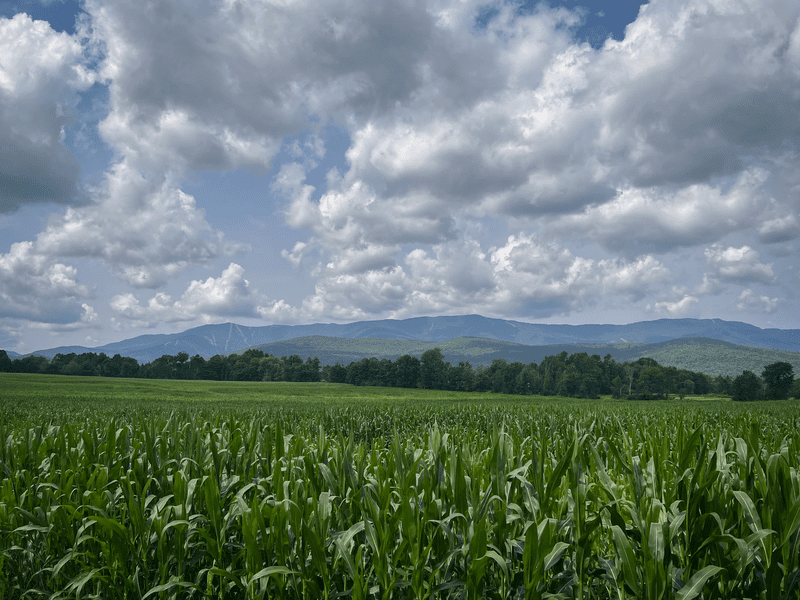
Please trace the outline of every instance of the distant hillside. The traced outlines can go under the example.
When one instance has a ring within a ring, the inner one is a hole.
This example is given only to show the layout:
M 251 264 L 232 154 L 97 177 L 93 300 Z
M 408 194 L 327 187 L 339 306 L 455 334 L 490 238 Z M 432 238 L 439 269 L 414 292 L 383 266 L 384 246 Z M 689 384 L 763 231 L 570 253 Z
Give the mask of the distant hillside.
M 609 353 L 617 362 L 631 362 L 643 357 L 651 357 L 660 364 L 715 375 L 739 375 L 744 370 L 751 370 L 759 374 L 767 364 L 782 361 L 792 364 L 796 374 L 800 378 L 800 353 L 742 346 L 722 341 L 705 338 L 689 338 L 650 344 L 563 344 L 539 346 L 528 346 L 504 341 L 465 337 L 439 342 L 426 342 L 372 338 L 352 339 L 316 336 L 254 346 L 266 353 L 277 356 L 299 355 L 304 359 L 311 357 L 318 357 L 322 364 L 349 363 L 368 357 L 395 360 L 404 353 L 419 357 L 430 348 L 439 347 L 449 362 L 456 364 L 461 361 L 468 361 L 474 366 L 490 364 L 494 359 L 504 359 L 509 362 L 540 363 L 544 357 L 558 354 L 564 351 L 570 354 L 582 352 L 603 357 Z
M 705 373 L 709 375 L 723 375 L 738 376 L 745 370 L 750 370 L 759 375 L 766 365 L 776 362 L 787 362 L 793 366 L 796 377 L 800 378 L 800 352 L 794 352 L 742 346 L 722 341 L 705 338 L 691 339 L 675 340 L 630 349 L 632 354 L 654 358 L 659 364 Z
M 613 347 L 564 344 L 545 346 L 529 346 L 506 341 L 481 338 L 462 337 L 444 341 L 420 341 L 373 338 L 360 338 L 354 339 L 320 336 L 311 336 L 254 346 L 270 355 L 281 356 L 298 355 L 305 359 L 311 357 L 319 358 L 322 364 L 348 363 L 371 357 L 394 360 L 405 354 L 419 357 L 427 350 L 437 347 L 441 349 L 447 360 L 454 364 L 463 361 L 468 361 L 474 366 L 491 363 L 495 359 L 505 359 L 510 362 L 538 363 L 546 356 L 566 351 L 570 353 L 586 351 L 593 354 L 598 353 L 599 349 L 613 350 Z
M 593 344 L 658 343 L 680 338 L 707 338 L 725 341 L 745 346 L 793 351 L 800 351 L 800 330 L 761 329 L 750 324 L 714 319 L 663 319 L 623 325 L 563 325 L 537 324 L 483 317 L 478 315 L 423 317 L 401 320 L 380 320 L 341 324 L 277 325 L 250 327 L 229 323 L 197 327 L 177 334 L 145 335 L 93 348 L 75 346 L 46 349 L 34 353 L 51 358 L 56 354 L 91 352 L 130 356 L 141 362 L 149 362 L 165 354 L 175 355 L 180 352 L 207 357 L 234 352 L 253 346 L 311 336 L 321 336 L 353 339 L 372 338 L 440 343 L 458 338 L 467 337 L 509 342 L 529 346 L 548 346 L 578 344 Z

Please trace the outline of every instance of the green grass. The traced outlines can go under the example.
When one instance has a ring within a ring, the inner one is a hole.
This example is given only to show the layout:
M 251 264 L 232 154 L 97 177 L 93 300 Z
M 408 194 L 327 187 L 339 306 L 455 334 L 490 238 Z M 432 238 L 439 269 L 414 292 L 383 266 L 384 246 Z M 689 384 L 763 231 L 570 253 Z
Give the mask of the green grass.
M 503 598 L 657 599 L 798 598 L 800 573 L 800 402 L 741 404 L 711 397 L 658 402 L 595 401 L 312 384 L 199 382 L 1 375 L 0 386 L 0 598 Z

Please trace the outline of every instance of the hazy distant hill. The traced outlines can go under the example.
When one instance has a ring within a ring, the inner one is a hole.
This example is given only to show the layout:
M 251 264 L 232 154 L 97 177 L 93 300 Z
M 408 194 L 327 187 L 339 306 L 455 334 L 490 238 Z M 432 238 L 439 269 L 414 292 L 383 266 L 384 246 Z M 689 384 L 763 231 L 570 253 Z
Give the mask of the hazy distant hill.
M 528 346 L 505 341 L 463 337 L 441 342 L 427 342 L 373 338 L 351 339 L 320 336 L 311 336 L 255 346 L 268 354 L 279 356 L 300 355 L 303 359 L 316 356 L 323 364 L 348 363 L 367 357 L 395 360 L 404 353 L 419 357 L 430 348 L 439 347 L 449 362 L 456 364 L 461 361 L 468 361 L 474 366 L 490 364 L 494 359 L 504 359 L 509 362 L 540 363 L 545 356 L 556 355 L 565 350 L 569 354 L 582 352 L 603 357 L 609 353 L 618 362 L 633 361 L 642 357 L 651 357 L 664 366 L 672 366 L 713 375 L 740 375 L 745 368 L 760 374 L 765 365 L 783 360 L 793 365 L 796 373 L 800 377 L 800 353 L 742 346 L 728 342 L 704 338 L 686 338 L 651 344 L 567 344 Z
M 557 354 L 563 350 L 570 352 L 583 351 L 588 347 L 581 346 L 578 351 L 574 345 L 530 346 L 499 340 L 481 338 L 463 337 L 442 341 L 426 341 L 368 338 L 351 339 L 321 336 L 311 336 L 259 345 L 254 347 L 269 354 L 279 356 L 299 355 L 303 358 L 318 357 L 322 364 L 348 363 L 371 357 L 394 360 L 403 355 L 408 354 L 419 357 L 427 350 L 436 347 L 440 348 L 449 362 L 456 364 L 461 361 L 469 361 L 472 365 L 489 364 L 495 359 L 502 358 L 512 362 L 540 362 L 546 355 Z M 596 353 L 597 349 L 591 346 L 592 353 Z
M 386 320 L 366 321 L 347 324 L 275 325 L 259 327 L 247 327 L 229 323 L 196 327 L 177 334 L 145 335 L 94 348 L 78 346 L 55 348 L 34 352 L 49 358 L 58 353 L 103 352 L 110 356 L 118 353 L 147 363 L 165 354 L 174 355 L 181 351 L 206 357 L 233 352 L 257 345 L 310 336 L 320 336 L 344 338 L 371 338 L 441 342 L 463 337 L 482 338 L 532 346 L 578 344 L 654 343 L 681 338 L 707 338 L 725 341 L 746 346 L 794 351 L 800 350 L 800 330 L 763 329 L 744 323 L 714 319 L 665 319 L 622 325 L 561 325 L 535 324 L 468 315 L 464 316 L 424 317 L 401 320 Z
M 681 368 L 713 375 L 739 375 L 745 370 L 750 370 L 759 375 L 766 365 L 776 362 L 789 362 L 794 368 L 795 377 L 800 378 L 800 352 L 749 347 L 734 344 L 727 342 L 705 338 L 695 339 L 691 338 L 674 340 L 646 346 L 630 348 L 632 352 L 655 359 L 661 365 Z

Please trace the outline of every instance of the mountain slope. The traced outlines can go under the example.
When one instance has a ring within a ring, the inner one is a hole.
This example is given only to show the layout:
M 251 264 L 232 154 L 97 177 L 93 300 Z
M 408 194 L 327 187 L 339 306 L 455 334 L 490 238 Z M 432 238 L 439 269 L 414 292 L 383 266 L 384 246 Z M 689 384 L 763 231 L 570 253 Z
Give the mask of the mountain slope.
M 796 377 L 800 377 L 800 352 L 742 346 L 723 341 L 704 338 L 689 338 L 673 340 L 646 346 L 631 348 L 631 355 L 639 354 L 636 358 L 643 356 L 652 357 L 660 364 L 704 373 L 710 375 L 719 375 L 738 376 L 745 370 L 751 370 L 759 376 L 766 365 L 778 362 L 787 362 L 793 366 Z
M 685 338 L 650 344 L 562 344 L 538 346 L 528 346 L 505 341 L 463 337 L 441 342 L 427 342 L 371 338 L 351 339 L 320 336 L 311 336 L 254 346 L 271 355 L 280 356 L 299 355 L 302 359 L 318 357 L 322 364 L 348 363 L 370 357 L 393 360 L 404 354 L 420 357 L 425 350 L 436 347 L 441 349 L 447 361 L 454 365 L 461 361 L 468 361 L 474 366 L 491 364 L 494 359 L 503 359 L 509 362 L 540 363 L 545 357 L 565 352 L 569 354 L 582 352 L 603 357 L 609 353 L 617 362 L 631 362 L 643 357 L 653 357 L 659 364 L 714 375 L 736 376 L 749 369 L 760 375 L 765 365 L 780 361 L 789 362 L 800 377 L 800 352 L 795 352 L 749 347 L 707 338 Z
M 344 338 L 371 338 L 441 342 L 461 337 L 471 337 L 510 342 L 531 346 L 569 344 L 657 343 L 679 338 L 706 337 L 746 346 L 794 351 L 800 350 L 800 330 L 763 329 L 744 323 L 714 319 L 665 319 L 621 325 L 564 325 L 536 324 L 488 318 L 477 315 L 422 317 L 400 320 L 386 320 L 366 321 L 344 324 L 277 325 L 250 327 L 229 323 L 196 327 L 177 334 L 145 335 L 94 348 L 78 346 L 54 348 L 34 353 L 50 358 L 58 353 L 103 352 L 110 356 L 118 353 L 147 363 L 163 355 L 184 352 L 205 357 L 233 352 L 257 345 L 310 336 L 320 336 Z

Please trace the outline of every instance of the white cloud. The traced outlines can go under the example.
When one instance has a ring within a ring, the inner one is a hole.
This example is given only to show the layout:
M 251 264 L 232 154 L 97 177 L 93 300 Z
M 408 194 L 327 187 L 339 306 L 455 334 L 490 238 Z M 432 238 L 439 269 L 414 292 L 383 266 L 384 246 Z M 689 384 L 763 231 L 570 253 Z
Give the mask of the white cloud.
M 82 301 L 92 296 L 91 290 L 77 280 L 77 270 L 73 267 L 60 263 L 53 263 L 36 253 L 31 242 L 14 243 L 7 254 L 0 254 L 0 317 L 22 318 L 33 321 L 63 324 L 75 322 L 81 318 Z
M 692 306 L 699 301 L 696 297 L 687 294 L 678 300 L 674 301 L 664 301 L 656 302 L 653 307 L 656 311 L 665 313 L 672 317 L 676 317 L 684 315 Z
M 635 300 L 642 298 L 667 279 L 670 271 L 653 256 L 643 256 L 633 261 L 617 260 L 596 260 L 578 256 L 552 242 L 544 243 L 532 236 L 510 236 L 504 245 L 484 251 L 475 240 L 447 242 L 433 246 L 430 252 L 420 248 L 410 251 L 396 264 L 382 267 L 346 270 L 332 262 L 321 270 L 315 293 L 296 308 L 280 300 L 258 310 L 266 319 L 289 320 L 311 319 L 329 315 L 341 319 L 354 319 L 377 315 L 400 317 L 418 314 L 455 314 L 471 312 L 497 316 L 534 318 L 553 314 L 566 315 L 597 302 L 599 298 L 611 296 Z
M 710 265 L 715 269 L 716 275 L 719 279 L 741 283 L 752 282 L 760 282 L 766 284 L 774 283 L 775 277 L 771 264 L 764 264 L 759 261 L 759 253 L 748 246 L 723 248 L 719 243 L 705 250 L 705 255 Z
M 193 280 L 179 300 L 173 301 L 170 296 L 161 292 L 156 294 L 143 306 L 131 292 L 114 296 L 110 304 L 112 309 L 121 316 L 149 327 L 161 322 L 172 322 L 191 321 L 200 319 L 208 320 L 213 317 L 230 316 L 239 316 L 252 317 L 257 315 L 255 305 L 258 300 L 258 295 L 249 289 L 249 282 L 243 277 L 244 269 L 236 263 L 231 263 L 218 278 L 210 277 L 204 281 Z
M 748 311 L 769 314 L 775 313 L 779 305 L 779 298 L 771 298 L 765 295 L 760 296 L 748 288 L 742 291 L 738 299 L 737 308 Z
M 788 215 L 765 221 L 758 227 L 759 240 L 765 243 L 775 243 L 788 241 L 800 237 L 800 223 L 795 215 Z
M 0 213 L 15 211 L 22 203 L 43 202 L 75 203 L 81 201 L 79 164 L 62 144 L 63 129 L 75 118 L 79 92 L 88 89 L 94 81 L 94 75 L 84 67 L 83 51 L 80 42 L 64 33 L 55 33 L 46 21 L 33 21 L 23 12 L 10 19 L 0 17 Z
M 54 217 L 35 242 L 35 249 L 44 256 L 61 257 L 86 257 L 104 260 L 111 270 L 134 287 L 158 287 L 190 266 L 211 264 L 214 259 L 242 250 L 241 246 L 225 242 L 221 233 L 212 229 L 205 220 L 203 211 L 197 208 L 194 198 L 178 189 L 168 180 L 154 178 L 148 179 L 122 162 L 109 173 L 103 188 L 99 190 L 97 202 L 89 206 L 69 209 L 63 217 Z
M 625 294 L 637 299 L 644 297 L 652 285 L 669 280 L 670 271 L 650 254 L 630 262 L 616 260 L 608 261 L 600 261 L 599 265 L 606 273 L 603 279 L 603 292 L 613 294 Z
M 629 188 L 619 191 L 613 200 L 603 204 L 589 206 L 580 213 L 557 219 L 554 224 L 554 231 L 561 235 L 580 235 L 596 241 L 611 249 L 628 253 L 645 251 L 666 252 L 681 246 L 691 246 L 716 240 L 728 233 L 751 227 L 759 212 L 759 190 L 769 175 L 762 168 L 744 172 L 726 191 L 721 185 L 699 184 L 690 185 L 677 191 Z
M 759 228 L 762 236 L 788 240 L 792 224 L 762 214 L 768 187 L 784 185 L 769 162 L 782 143 L 800 133 L 794 116 L 793 82 L 799 83 L 791 61 L 780 53 L 791 34 L 799 12 L 775 1 L 751 6 L 712 1 L 689 4 L 665 1 L 648 4 L 620 42 L 610 41 L 600 50 L 574 45 L 554 24 L 570 23 L 571 13 L 545 9 L 513 19 L 507 11 L 497 18 L 485 35 L 471 38 L 456 34 L 464 13 L 450 11 L 436 23 L 450 36 L 444 57 L 460 52 L 484 54 L 481 60 L 492 65 L 492 78 L 462 88 L 449 88 L 440 69 L 427 64 L 419 90 L 391 110 L 377 111 L 367 122 L 353 121 L 348 172 L 330 176 L 318 202 L 300 167 L 292 167 L 292 180 L 281 177 L 281 192 L 291 198 L 286 220 L 291 226 L 313 231 L 315 247 L 330 255 L 329 268 L 351 274 L 377 265 L 356 266 L 348 257 L 380 254 L 385 268 L 404 267 L 398 253 L 391 262 L 392 244 L 416 245 L 427 256 L 426 246 L 465 241 L 455 221 L 486 215 L 522 217 L 512 225 L 539 223 L 540 238 L 556 241 L 577 237 L 592 240 L 624 258 L 628 271 L 605 278 L 605 291 L 625 288 L 632 297 L 641 298 L 632 268 L 641 257 L 670 253 L 677 248 L 716 243 L 728 234 Z M 656 271 L 643 267 L 638 277 L 663 283 L 670 276 L 663 266 Z M 778 198 L 774 211 L 786 210 L 792 204 L 789 196 Z M 769 277 L 768 268 L 754 267 L 749 276 Z
M 91 288 L 80 284 L 71 260 L 93 258 L 122 281 L 113 283 L 114 309 L 125 318 L 153 324 L 235 314 L 287 320 L 465 312 L 536 318 L 570 314 L 608 297 L 637 302 L 652 293 L 667 300 L 650 305 L 671 315 L 692 311 L 701 296 L 721 291 L 725 282 L 774 284 L 780 263 L 762 264 L 758 243 L 788 243 L 798 237 L 798 157 L 791 151 L 800 135 L 796 91 L 800 83 L 799 4 L 776 0 L 755 2 L 651 0 L 620 41 L 609 40 L 599 49 L 575 42 L 570 31 L 581 22 L 577 12 L 541 4 L 531 12 L 501 1 L 486 30 L 477 30 L 474 19 L 486 3 L 477 0 L 380 3 L 363 0 L 297 0 L 282 3 L 197 1 L 86 0 L 85 43 L 20 17 L 0 21 L 7 37 L 0 37 L 0 139 L 9 141 L 5 173 L 33 173 L 18 157 L 35 156 L 55 178 L 28 198 L 76 203 L 79 181 L 75 162 L 60 143 L 61 129 L 71 120 L 78 93 L 99 78 L 110 94 L 98 131 L 115 154 L 105 178 L 84 203 L 53 216 L 0 286 L 11 300 L 9 314 L 47 319 L 38 290 L 59 298 L 57 320 L 78 323 Z M 316 278 L 316 292 L 298 306 L 256 296 L 236 271 L 192 283 L 178 301 L 164 294 L 166 284 L 194 266 L 210 268 L 242 249 L 213 228 L 182 182 L 196 172 L 245 170 L 265 175 L 280 152 L 291 161 L 274 174 L 273 193 L 284 196 L 285 225 L 300 231 L 280 255 Z M 328 124 L 345 130 L 351 145 L 323 184 L 312 171 L 331 156 L 323 133 Z M 683 271 L 708 272 L 697 290 L 668 294 L 678 247 L 693 257 Z M 12 211 L 28 197 L 19 191 L 0 195 L 0 211 Z M 83 67 L 88 52 L 96 52 L 97 75 Z M 132 288 L 152 288 L 149 299 L 139 301 Z M 34 56 L 29 76 L 20 65 L 27 52 Z M 733 234 L 752 245 L 729 247 Z M 0 258 L 13 265 L 16 248 Z M 25 268 L 35 275 L 26 289 Z

